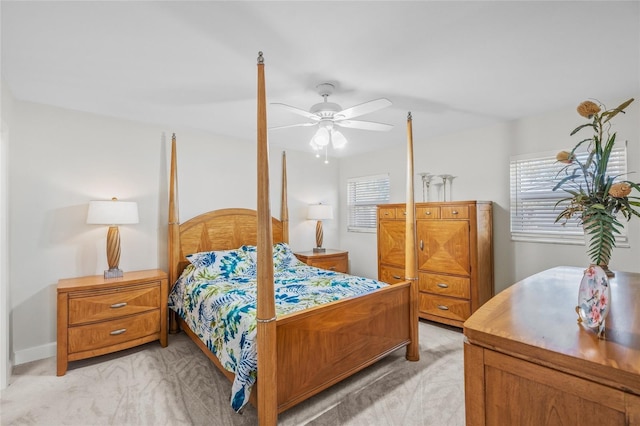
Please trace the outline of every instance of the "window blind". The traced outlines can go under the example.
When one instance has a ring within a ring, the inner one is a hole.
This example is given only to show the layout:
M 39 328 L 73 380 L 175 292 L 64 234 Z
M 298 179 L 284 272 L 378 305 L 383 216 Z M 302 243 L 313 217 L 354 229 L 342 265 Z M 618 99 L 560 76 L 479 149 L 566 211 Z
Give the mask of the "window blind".
M 377 205 L 382 204 L 389 203 L 390 195 L 390 180 L 388 175 L 377 175 L 373 176 L 353 178 L 347 180 L 348 225 L 346 230 L 353 232 L 376 232 L 377 220 Z
M 565 165 L 556 160 L 556 152 L 543 153 L 513 157 L 510 161 L 510 198 L 511 234 L 512 240 L 547 242 L 557 242 L 571 244 L 584 244 L 584 232 L 577 218 L 573 218 L 563 225 L 564 221 L 555 222 L 556 217 L 564 209 L 563 204 L 556 205 L 558 201 L 569 196 L 565 191 L 560 189 L 552 191 L 560 177 L 559 173 Z M 621 147 L 613 150 L 611 154 L 608 166 L 608 175 L 619 176 L 616 181 L 626 180 L 626 147 Z M 627 243 L 626 227 L 616 237 L 617 243 Z M 587 157 L 587 152 L 576 152 L 578 159 L 583 163 Z

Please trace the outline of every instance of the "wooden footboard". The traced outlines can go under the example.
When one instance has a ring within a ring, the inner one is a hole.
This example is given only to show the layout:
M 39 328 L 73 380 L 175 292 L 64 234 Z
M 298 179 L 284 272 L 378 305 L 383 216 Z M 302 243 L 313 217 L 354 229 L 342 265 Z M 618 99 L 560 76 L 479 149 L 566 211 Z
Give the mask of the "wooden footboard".
M 392 285 L 363 296 L 343 300 L 295 313 L 279 318 L 276 323 L 278 412 L 281 412 L 355 373 L 410 342 L 409 317 L 410 283 Z
M 407 345 L 410 341 L 409 312 L 410 283 L 402 283 L 386 287 L 369 294 L 338 301 L 280 317 L 276 323 L 277 359 L 277 409 L 280 413 L 370 365 L 397 349 Z M 181 319 L 180 324 L 186 333 L 223 373 L 231 382 L 234 378 L 234 374 L 224 369 L 218 359 Z M 251 398 L 252 405 L 257 401 L 257 386 L 253 387 Z

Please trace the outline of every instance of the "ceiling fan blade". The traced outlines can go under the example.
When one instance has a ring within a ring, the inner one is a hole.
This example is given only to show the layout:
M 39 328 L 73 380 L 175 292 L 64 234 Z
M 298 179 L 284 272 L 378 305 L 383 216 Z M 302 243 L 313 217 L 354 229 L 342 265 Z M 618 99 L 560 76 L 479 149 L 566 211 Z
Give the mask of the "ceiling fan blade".
M 297 127 L 301 127 L 314 126 L 318 124 L 317 122 L 315 123 L 301 123 L 289 125 L 272 127 L 269 127 L 268 130 L 276 130 L 288 128 Z
M 302 116 L 313 120 L 318 121 L 320 120 L 320 117 L 315 114 L 309 112 L 305 110 L 285 104 L 281 103 L 271 103 L 271 105 L 276 105 L 288 110 L 289 111 Z
M 357 120 L 341 120 L 333 122 L 335 123 L 333 124 L 343 127 L 359 129 L 364 130 L 383 131 L 387 131 L 391 130 L 395 126 L 382 123 L 373 122 Z
M 389 106 L 393 104 L 387 99 L 385 98 L 379 98 L 381 99 L 374 100 L 357 105 L 343 110 L 335 114 L 334 118 L 338 120 L 343 120 L 359 116 L 370 113 Z

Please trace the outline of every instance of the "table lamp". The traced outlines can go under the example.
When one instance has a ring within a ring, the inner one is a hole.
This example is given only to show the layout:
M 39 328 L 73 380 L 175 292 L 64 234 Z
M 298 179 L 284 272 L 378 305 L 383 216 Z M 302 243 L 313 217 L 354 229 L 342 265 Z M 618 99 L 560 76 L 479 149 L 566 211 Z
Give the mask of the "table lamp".
M 332 209 L 330 205 L 316 204 L 318 205 L 309 205 L 307 219 L 313 220 L 317 220 L 316 227 L 316 246 L 313 250 L 314 253 L 321 253 L 326 251 L 326 249 L 322 247 L 323 239 L 323 235 L 322 220 L 333 219 Z
M 126 224 L 134 224 L 139 222 L 137 202 L 130 202 L 118 201 L 115 197 L 108 201 L 90 201 L 87 218 L 87 224 L 92 224 L 109 225 L 106 249 L 109 269 L 104 271 L 104 279 L 123 277 L 123 271 L 118 268 L 121 253 L 119 229 L 117 225 Z

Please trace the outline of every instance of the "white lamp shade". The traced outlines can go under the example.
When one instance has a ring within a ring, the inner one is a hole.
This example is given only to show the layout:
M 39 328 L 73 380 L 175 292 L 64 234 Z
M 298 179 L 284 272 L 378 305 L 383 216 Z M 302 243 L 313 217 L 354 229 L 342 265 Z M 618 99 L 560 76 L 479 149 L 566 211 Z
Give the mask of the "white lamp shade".
M 333 219 L 333 213 L 331 205 L 316 204 L 318 205 L 309 205 L 307 219 L 314 220 L 318 220 Z
M 117 225 L 124 224 L 134 224 L 139 222 L 137 202 L 129 202 L 113 200 L 107 201 L 90 201 L 87 217 L 87 224 Z
M 328 130 L 324 127 L 320 127 L 317 131 L 312 140 L 312 141 L 315 145 L 320 147 L 324 147 L 328 145 L 330 141 L 330 135 Z
M 347 141 L 343 134 L 339 131 L 335 130 L 332 133 L 332 144 L 335 149 L 339 149 L 344 147 L 347 143 Z

